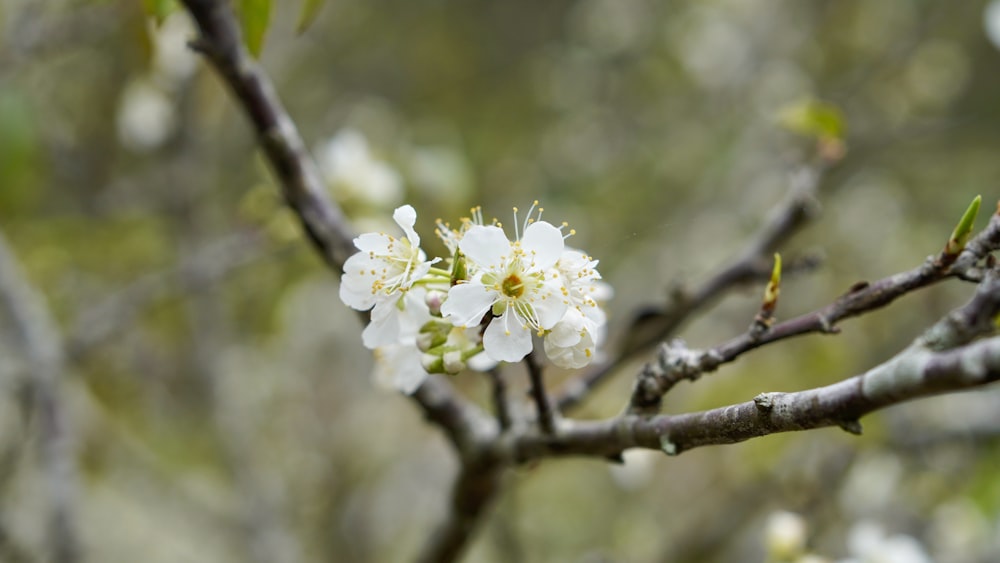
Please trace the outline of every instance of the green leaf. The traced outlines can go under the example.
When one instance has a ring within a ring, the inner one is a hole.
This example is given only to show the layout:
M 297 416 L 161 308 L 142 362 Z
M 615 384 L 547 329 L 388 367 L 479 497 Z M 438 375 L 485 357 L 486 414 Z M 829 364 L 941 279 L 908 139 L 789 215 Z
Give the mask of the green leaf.
M 300 34 L 307 30 L 314 22 L 326 0 L 304 0 L 300 12 L 296 29 Z
M 272 0 L 239 0 L 239 7 L 240 17 L 247 47 L 253 56 L 259 57 L 270 20 L 272 9 Z
M 977 195 L 966 210 L 959 222 L 954 229 L 946 247 L 946 254 L 954 256 L 958 254 L 963 250 L 969 239 L 973 230 L 975 220 L 978 214 L 981 203 L 981 195 Z
M 774 253 L 774 263 L 770 279 L 765 289 L 764 302 L 765 307 L 773 309 L 777 301 L 780 291 L 780 287 L 782 267 L 781 257 L 779 253 Z
M 174 0 L 143 0 L 143 6 L 147 14 L 154 19 L 157 25 L 161 24 L 167 17 L 179 8 L 178 3 Z
M 788 105 L 779 110 L 777 118 L 779 123 L 785 128 L 798 134 L 823 140 L 843 140 L 846 133 L 846 122 L 840 109 L 836 106 L 829 103 L 814 99 L 805 99 Z

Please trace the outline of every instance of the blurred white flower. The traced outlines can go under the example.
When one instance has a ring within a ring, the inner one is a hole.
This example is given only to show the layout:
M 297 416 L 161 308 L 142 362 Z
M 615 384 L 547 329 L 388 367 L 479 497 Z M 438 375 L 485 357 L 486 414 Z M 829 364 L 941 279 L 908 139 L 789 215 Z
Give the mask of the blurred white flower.
M 674 37 L 676 49 L 688 74 L 706 90 L 717 90 L 742 84 L 753 76 L 748 70 L 754 67 L 752 44 L 747 30 L 721 13 L 706 8 L 677 32 Z
M 316 151 L 317 160 L 325 179 L 340 198 L 358 200 L 379 208 L 393 207 L 402 201 L 404 194 L 402 179 L 396 170 L 374 156 L 371 152 L 367 138 L 359 131 L 347 128 L 340 131 L 333 137 L 318 147 Z
M 188 46 L 188 42 L 195 36 L 195 28 L 188 13 L 184 10 L 176 10 L 159 25 L 150 24 L 154 53 L 152 68 L 153 77 L 156 82 L 164 87 L 172 90 L 190 78 L 196 70 L 198 61 L 197 54 Z
M 374 370 L 374 378 L 379 385 L 388 388 L 394 388 L 406 394 L 412 394 L 424 381 L 428 375 L 421 365 L 421 352 L 413 345 L 394 344 L 389 346 L 379 347 L 374 350 L 375 363 Z
M 805 551 L 807 536 L 807 524 L 803 517 L 795 513 L 783 510 L 774 512 L 768 517 L 765 530 L 765 545 L 771 560 L 793 560 Z
M 933 510 L 927 535 L 929 543 L 934 553 L 948 556 L 950 560 L 965 562 L 990 560 L 987 552 L 992 533 L 989 522 L 977 505 L 968 498 L 958 498 L 942 504 Z
M 985 32 L 988 39 L 996 48 L 1000 49 L 1000 0 L 993 0 L 986 5 L 983 14 L 983 23 Z
M 145 78 L 139 78 L 131 81 L 124 90 L 118 108 L 116 123 L 119 140 L 127 149 L 137 152 L 147 152 L 158 148 L 169 138 L 176 126 L 176 112 L 173 101 L 164 91 Z
M 412 150 L 410 155 L 408 171 L 415 187 L 423 193 L 442 201 L 462 199 L 469 193 L 472 183 L 472 175 L 465 157 L 458 151 L 448 147 L 419 147 Z
M 853 525 L 848 534 L 848 551 L 851 557 L 839 562 L 844 563 L 932 563 L 932 559 L 921 544 L 913 537 L 902 534 L 887 536 L 880 524 L 869 520 L 861 520 Z

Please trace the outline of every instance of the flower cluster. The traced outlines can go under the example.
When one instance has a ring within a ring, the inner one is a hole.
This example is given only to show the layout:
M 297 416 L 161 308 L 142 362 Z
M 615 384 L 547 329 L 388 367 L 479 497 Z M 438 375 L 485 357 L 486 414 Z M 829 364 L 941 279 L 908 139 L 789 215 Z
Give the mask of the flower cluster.
M 371 310 L 371 321 L 362 334 L 364 346 L 375 350 L 378 377 L 407 393 L 413 392 L 430 372 L 455 374 L 467 368 L 485 370 L 500 362 L 518 362 L 533 350 L 535 337 L 542 340 L 545 353 L 555 365 L 565 368 L 582 368 L 591 362 L 604 336 L 606 317 L 601 305 L 612 293 L 596 269 L 597 261 L 564 243 L 574 232 L 564 223 L 559 228 L 541 219 L 542 209 L 535 203 L 519 226 L 515 211 L 514 240 L 509 239 L 500 223 L 484 224 L 479 208 L 456 229 L 438 220 L 436 232 L 450 252 L 448 258 L 428 260 L 415 229 L 416 213 L 410 205 L 399 207 L 392 216 L 405 235 L 401 239 L 384 233 L 366 233 L 353 240 L 359 252 L 346 261 L 340 291 L 342 302 L 357 310 Z M 448 268 L 436 267 L 443 262 Z

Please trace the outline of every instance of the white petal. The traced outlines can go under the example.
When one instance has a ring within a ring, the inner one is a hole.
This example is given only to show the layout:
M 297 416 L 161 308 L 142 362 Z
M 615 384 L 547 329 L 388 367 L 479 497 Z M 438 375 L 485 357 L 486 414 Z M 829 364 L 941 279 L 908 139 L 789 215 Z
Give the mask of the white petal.
M 562 254 L 564 247 L 564 239 L 561 231 L 546 221 L 538 221 L 528 226 L 523 233 L 521 240 L 522 248 L 532 256 L 535 268 L 540 269 L 546 269 L 554 265 Z
M 375 303 L 375 298 L 370 289 L 358 290 L 342 282 L 339 289 L 339 295 L 341 299 L 347 306 L 360 311 L 369 310 Z
M 367 253 L 372 252 L 378 255 L 387 255 L 389 251 L 389 245 L 391 241 L 391 237 L 383 233 L 365 233 L 354 239 L 354 245 L 361 251 Z
M 598 326 L 605 324 L 607 319 L 606 314 L 599 306 L 595 306 L 592 302 L 587 302 L 580 306 L 584 316 L 592 328 Z
M 583 327 L 579 318 L 567 314 L 565 319 L 557 323 L 545 337 L 546 342 L 559 347 L 567 347 L 575 345 L 581 340 L 581 334 Z M 571 308 L 570 312 L 577 312 Z
M 448 292 L 448 296 L 441 308 L 442 315 L 458 326 L 477 326 L 482 318 L 496 300 L 495 293 L 479 283 L 466 283 L 453 286 Z
M 546 354 L 553 363 L 560 367 L 570 369 L 578 369 L 586 366 L 594 359 L 595 345 L 594 341 L 589 333 L 585 333 L 578 343 L 574 346 L 564 347 L 557 346 L 546 337 L 544 347 Z
M 566 247 L 559 260 L 559 268 L 566 271 L 576 272 L 586 267 L 587 265 L 586 255 L 577 249 Z
M 591 287 L 592 291 L 588 288 L 589 296 L 593 299 L 600 302 L 606 301 L 612 298 L 614 293 L 613 289 L 611 285 L 601 281 L 594 281 Z
M 468 359 L 467 364 L 468 368 L 474 371 L 478 371 L 483 372 L 488 371 L 496 366 L 497 362 L 491 358 L 484 351 Z
M 372 292 L 372 284 L 375 278 L 370 272 L 372 268 L 372 263 L 367 254 L 359 253 L 350 257 L 345 263 L 339 291 L 339 295 L 342 301 L 350 307 L 359 310 L 368 310 L 375 304 L 375 297 Z
M 476 263 L 482 267 L 496 267 L 500 265 L 504 257 L 508 257 L 511 253 L 511 244 L 501 228 L 494 226 L 473 225 L 464 235 L 460 243 L 459 247 L 469 260 Z
M 394 378 L 393 385 L 403 393 L 410 395 L 416 391 L 428 376 L 427 372 L 423 369 L 419 362 L 415 360 L 412 366 L 407 366 L 396 371 Z
M 540 328 L 547 330 L 551 328 L 562 319 L 567 310 L 568 306 L 560 291 L 561 285 L 558 281 L 547 281 L 540 289 L 539 292 L 532 300 L 532 305 L 537 316 Z
M 371 349 L 400 343 L 398 341 L 400 331 L 399 310 L 396 306 L 396 299 L 389 299 L 378 302 L 371 314 L 371 321 L 363 331 L 362 336 L 365 347 Z
M 489 357 L 497 361 L 517 362 L 524 358 L 532 349 L 531 330 L 521 325 L 519 321 L 510 319 L 515 315 L 509 310 L 505 314 L 498 318 L 493 319 L 484 334 L 483 343 L 484 348 Z
M 397 339 L 400 344 L 415 345 L 417 334 L 422 326 L 432 319 L 425 297 L 427 291 L 423 288 L 418 287 L 412 289 L 404 294 L 403 299 L 404 309 L 398 313 L 399 333 Z
M 401 227 L 413 247 L 418 247 L 420 243 L 420 239 L 413 227 L 416 221 L 416 213 L 413 207 L 409 205 L 404 205 L 395 210 L 393 216 L 394 221 Z
M 419 280 L 427 274 L 432 265 L 441 260 L 440 258 L 436 258 L 430 261 L 424 261 L 425 255 L 421 250 L 419 257 L 421 261 L 413 268 L 410 274 L 411 282 Z

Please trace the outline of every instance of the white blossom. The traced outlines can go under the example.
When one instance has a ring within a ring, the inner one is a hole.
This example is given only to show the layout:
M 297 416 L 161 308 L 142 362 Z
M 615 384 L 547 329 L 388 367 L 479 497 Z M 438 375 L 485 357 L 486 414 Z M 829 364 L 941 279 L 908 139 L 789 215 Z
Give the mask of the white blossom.
M 340 288 L 340 298 L 347 305 L 360 311 L 373 308 L 371 316 L 372 321 L 362 334 L 365 347 L 373 348 L 400 343 L 412 344 L 419 327 L 430 318 L 423 293 L 409 294 L 413 284 L 425 276 L 435 260 L 427 261 L 425 253 L 419 248 L 420 238 L 414 230 L 416 212 L 408 205 L 396 209 L 393 218 L 406 235 L 401 240 L 384 233 L 366 233 L 356 238 L 353 243 L 361 251 L 346 260 Z
M 593 361 L 596 348 L 603 341 L 607 316 L 598 304 L 611 296 L 611 287 L 600 280 L 601 276 L 596 269 L 598 262 L 578 250 L 566 248 L 555 267 L 564 284 L 563 293 L 569 305 L 565 316 L 545 335 L 544 346 L 547 355 L 557 366 L 565 368 L 581 368 Z
M 544 350 L 553 363 L 563 368 L 580 368 L 592 362 L 605 335 L 606 317 L 601 305 L 612 293 L 596 269 L 598 262 L 581 251 L 566 248 L 564 239 L 575 233 L 541 220 L 541 207 L 533 218 L 536 202 L 521 226 L 515 218 L 514 240 L 509 239 L 498 222 L 484 226 L 481 208 L 477 208 L 455 228 L 438 220 L 436 232 L 446 245 L 451 269 L 432 267 L 440 258 L 429 260 L 420 247 L 420 239 L 415 230 L 416 214 L 411 206 L 399 207 L 392 216 L 404 233 L 400 239 L 385 233 L 365 233 L 353 240 L 359 252 L 346 261 L 340 291 L 342 302 L 357 310 L 371 310 L 371 321 L 362 333 L 363 345 L 376 351 L 376 373 L 378 378 L 409 394 L 415 390 L 429 373 L 457 374 L 467 369 L 485 371 L 501 361 L 518 362 L 533 350 L 533 336 L 544 338 Z
M 498 226 L 471 225 L 461 238 L 459 248 L 468 261 L 471 279 L 452 287 L 441 309 L 442 314 L 458 326 L 478 326 L 488 311 L 494 315 L 484 333 L 483 345 L 488 356 L 497 361 L 515 362 L 524 358 L 532 349 L 532 332 L 540 334 L 553 327 L 565 314 L 569 302 L 562 295 L 563 285 L 553 267 L 563 252 L 564 244 L 562 232 L 547 222 L 538 221 L 524 227 L 523 236 L 512 243 Z

